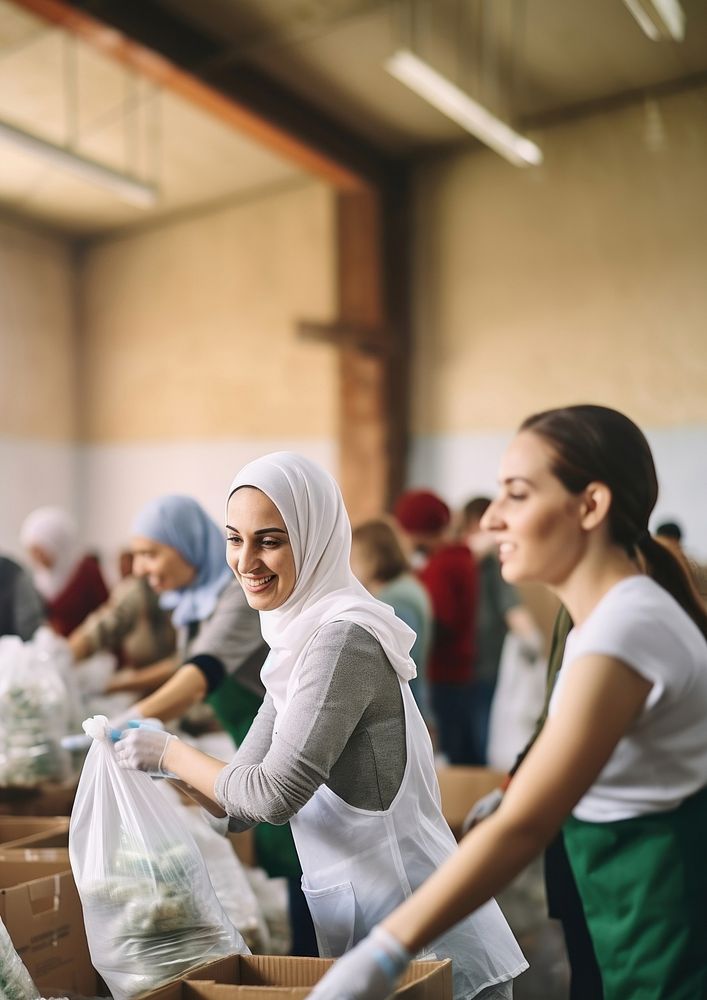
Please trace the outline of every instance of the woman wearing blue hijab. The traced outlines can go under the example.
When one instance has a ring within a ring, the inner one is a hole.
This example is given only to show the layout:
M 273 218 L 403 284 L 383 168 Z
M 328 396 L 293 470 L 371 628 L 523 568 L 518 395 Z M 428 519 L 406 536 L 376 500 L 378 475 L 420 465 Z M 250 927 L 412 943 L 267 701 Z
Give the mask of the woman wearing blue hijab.
M 132 529 L 133 573 L 146 579 L 159 598 L 160 605 L 169 612 L 178 634 L 177 657 L 140 670 L 136 679 L 146 691 L 168 678 L 165 684 L 130 709 L 129 718 L 154 717 L 168 720 L 179 717 L 190 707 L 207 698 L 227 730 L 240 744 L 263 698 L 263 689 L 259 675 L 267 650 L 261 636 L 257 616 L 252 613 L 236 586 L 225 562 L 225 543 L 223 533 L 196 500 L 188 496 L 166 495 L 149 502 L 136 517 Z
M 265 696 L 259 673 L 268 651 L 261 634 L 259 616 L 250 606 L 227 564 L 225 535 L 195 499 L 180 495 L 164 495 L 144 506 L 133 523 L 131 545 L 135 575 L 145 577 L 165 609 L 169 609 L 177 634 L 177 659 L 142 669 L 137 676 L 154 684 L 168 678 L 159 688 L 137 703 L 114 724 L 141 718 L 174 719 L 205 699 L 212 707 L 224 728 L 240 746 Z M 308 913 L 299 888 L 300 869 L 288 826 L 259 825 L 255 833 L 257 862 L 272 876 L 288 877 L 295 935 L 293 954 L 317 954 L 313 931 L 307 936 Z

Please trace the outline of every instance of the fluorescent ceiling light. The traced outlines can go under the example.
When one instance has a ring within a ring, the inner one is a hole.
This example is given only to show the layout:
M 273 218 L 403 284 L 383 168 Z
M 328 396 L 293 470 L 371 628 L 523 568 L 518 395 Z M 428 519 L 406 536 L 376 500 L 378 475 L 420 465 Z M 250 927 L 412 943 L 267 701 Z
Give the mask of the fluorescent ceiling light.
M 655 42 L 665 38 L 680 42 L 684 40 L 685 32 L 685 14 L 678 0 L 624 0 L 625 4 L 647 36 Z
M 409 50 L 399 49 L 384 64 L 388 72 L 444 114 L 515 165 L 519 166 L 538 165 L 543 161 L 542 151 L 535 143 L 516 132 L 419 57 Z
M 100 163 L 82 156 L 65 147 L 54 144 L 39 137 L 0 120 L 0 140 L 5 140 L 20 148 L 43 158 L 47 163 L 70 171 L 86 180 L 111 191 L 123 200 L 137 206 L 145 208 L 153 206 L 157 199 L 157 191 L 155 187 L 127 174 L 116 171 Z

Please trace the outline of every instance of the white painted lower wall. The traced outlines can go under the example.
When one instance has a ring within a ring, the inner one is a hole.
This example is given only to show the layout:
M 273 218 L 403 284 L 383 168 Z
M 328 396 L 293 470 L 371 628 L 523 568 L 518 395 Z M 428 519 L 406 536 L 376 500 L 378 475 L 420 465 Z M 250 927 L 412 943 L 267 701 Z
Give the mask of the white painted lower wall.
M 75 445 L 65 442 L 52 442 L 30 441 L 14 438 L 0 438 L 0 468 L 2 472 L 2 485 L 0 489 L 0 553 L 22 559 L 19 537 L 20 527 L 27 514 L 36 507 L 47 505 L 61 506 L 78 516 L 79 486 L 79 453 Z
M 650 525 L 654 529 L 661 521 L 674 520 L 681 524 L 684 534 L 683 543 L 688 553 L 701 561 L 707 561 L 707 425 L 688 427 L 664 428 L 643 428 L 651 446 L 658 474 L 660 494 Z M 510 431 L 415 437 L 410 450 L 408 482 L 411 487 L 428 487 L 443 496 L 451 506 L 458 508 L 475 495 L 495 495 L 499 458 L 514 433 Z
M 194 496 L 214 518 L 219 525 L 223 523 L 227 490 L 233 477 L 247 461 L 276 450 L 292 450 L 306 455 L 332 472 L 336 470 L 337 443 L 332 439 L 306 440 L 281 438 L 269 440 L 162 442 L 103 446 L 57 445 L 16 440 L 0 440 L 0 466 L 4 471 L 4 483 L 0 499 L 0 551 L 24 560 L 18 539 L 21 522 L 34 507 L 46 504 L 62 505 L 76 516 L 81 526 L 83 543 L 100 554 L 106 576 L 112 582 L 117 576 L 117 553 L 128 542 L 133 518 L 146 502 L 163 493 L 184 493 Z
M 45 504 L 63 505 L 79 519 L 84 543 L 101 554 L 108 577 L 114 579 L 117 554 L 129 537 L 132 520 L 143 504 L 161 493 L 180 492 L 195 496 L 220 525 L 223 518 L 226 494 L 232 477 L 246 462 L 274 450 L 293 450 L 306 455 L 336 474 L 338 448 L 334 439 L 283 439 L 207 441 L 96 446 L 85 446 L 0 439 L 0 467 L 4 470 L 0 504 L 0 552 L 22 558 L 18 537 L 23 518 L 35 507 Z M 661 520 L 676 519 L 683 526 L 686 550 L 697 558 L 707 562 L 707 425 L 672 429 L 648 429 L 647 434 L 657 464 L 661 493 L 652 522 L 654 528 Z M 495 493 L 498 461 L 512 435 L 510 431 L 414 438 L 409 455 L 408 485 L 435 489 L 455 508 L 474 495 Z
M 336 464 L 336 442 L 332 440 L 289 439 L 206 441 L 90 446 L 83 447 L 81 477 L 84 494 L 88 500 L 83 525 L 86 539 L 103 554 L 108 568 L 113 569 L 120 548 L 129 540 L 132 521 L 143 505 L 158 495 L 169 493 L 184 493 L 196 498 L 220 526 L 224 524 L 225 504 L 229 485 L 237 472 L 249 461 L 275 450 L 288 450 L 304 454 L 334 473 Z

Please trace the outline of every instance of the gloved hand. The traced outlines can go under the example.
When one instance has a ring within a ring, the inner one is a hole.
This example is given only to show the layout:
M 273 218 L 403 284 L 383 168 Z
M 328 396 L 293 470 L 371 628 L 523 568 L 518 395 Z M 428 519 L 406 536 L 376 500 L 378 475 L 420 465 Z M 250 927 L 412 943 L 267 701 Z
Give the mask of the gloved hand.
M 135 769 L 162 776 L 168 776 L 169 772 L 163 769 L 163 762 L 166 750 L 170 741 L 178 738 L 162 729 L 136 720 L 131 720 L 115 746 L 116 757 L 119 765 L 124 768 Z
M 462 833 L 465 834 L 480 822 L 492 814 L 499 806 L 503 798 L 503 791 L 499 788 L 495 788 L 477 801 L 467 814 L 462 825 Z
M 369 935 L 337 961 L 308 996 L 313 1000 L 383 1000 L 393 992 L 397 981 L 413 957 L 396 938 L 381 926 L 376 926 Z

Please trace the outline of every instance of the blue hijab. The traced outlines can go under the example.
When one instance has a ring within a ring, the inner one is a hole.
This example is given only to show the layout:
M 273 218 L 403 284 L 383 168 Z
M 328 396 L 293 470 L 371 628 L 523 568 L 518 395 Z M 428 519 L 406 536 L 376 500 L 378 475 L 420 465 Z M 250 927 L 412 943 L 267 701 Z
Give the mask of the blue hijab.
M 221 593 L 233 576 L 225 561 L 225 535 L 195 499 L 180 495 L 166 495 L 149 502 L 137 516 L 133 524 L 132 533 L 172 547 L 196 570 L 196 578 L 186 587 L 161 594 L 159 601 L 161 607 L 172 610 L 172 620 L 175 626 L 182 626 L 207 619 L 212 614 Z

